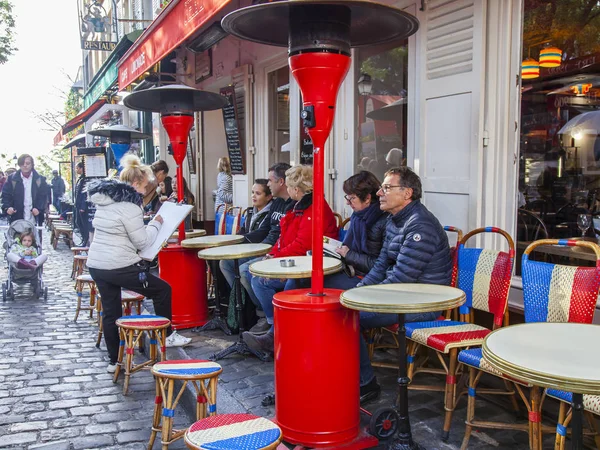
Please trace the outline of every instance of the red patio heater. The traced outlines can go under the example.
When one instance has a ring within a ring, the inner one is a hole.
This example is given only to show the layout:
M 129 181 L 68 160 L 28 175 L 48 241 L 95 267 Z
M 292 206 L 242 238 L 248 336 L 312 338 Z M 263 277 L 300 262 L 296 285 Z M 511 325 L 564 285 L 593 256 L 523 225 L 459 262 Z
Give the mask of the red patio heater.
M 176 172 L 177 179 L 178 201 L 182 202 L 184 193 L 182 164 L 186 156 L 188 136 L 193 124 L 195 111 L 206 111 L 219 109 L 226 105 L 227 101 L 222 95 L 199 90 L 183 85 L 166 85 L 168 86 L 154 87 L 133 93 L 124 99 L 125 105 L 130 109 L 152 112 L 160 112 L 162 123 L 169 136 L 173 151 L 173 156 L 177 165 Z M 169 245 L 159 252 L 159 276 L 169 283 L 172 289 L 172 322 L 174 328 L 191 328 L 206 324 L 208 314 L 206 284 L 206 271 L 205 262 L 197 257 L 197 251 L 193 249 L 185 249 L 180 244 L 185 238 L 185 226 L 183 222 L 179 227 L 178 243 Z
M 299 85 L 303 100 L 302 120 L 314 146 L 314 180 L 312 234 L 312 266 L 311 289 L 290 291 L 276 294 L 273 301 L 275 308 L 275 375 L 276 419 L 283 432 L 286 441 L 311 447 L 350 448 L 365 448 L 369 446 L 357 442 L 359 431 L 359 337 L 358 314 L 342 307 L 339 301 L 341 291 L 323 288 L 323 263 L 324 145 L 332 127 L 338 90 L 350 66 L 351 47 L 366 46 L 401 40 L 416 32 L 418 25 L 416 18 L 396 8 L 364 0 L 337 1 L 285 0 L 240 9 L 229 14 L 222 21 L 223 29 L 240 38 L 269 45 L 288 47 L 290 68 Z

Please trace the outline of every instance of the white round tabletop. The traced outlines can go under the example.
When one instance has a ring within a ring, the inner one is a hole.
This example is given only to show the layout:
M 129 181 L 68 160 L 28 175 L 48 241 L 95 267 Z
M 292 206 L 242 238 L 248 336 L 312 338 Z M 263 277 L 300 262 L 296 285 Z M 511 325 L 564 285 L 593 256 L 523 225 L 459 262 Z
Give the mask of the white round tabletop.
M 297 256 L 293 257 L 273 258 L 256 262 L 251 264 L 249 269 L 252 275 L 267 278 L 290 279 L 307 278 L 311 276 L 312 268 L 312 256 Z M 342 268 L 341 262 L 338 258 L 323 257 L 323 269 L 324 275 L 327 275 L 339 272 Z M 290 267 L 283 267 L 280 262 L 289 260 L 294 260 L 294 266 Z
M 385 284 L 365 286 L 348 290 L 342 293 L 340 302 L 348 308 L 363 311 L 386 313 L 410 313 L 442 311 L 460 306 L 466 301 L 465 293 L 461 290 L 453 287 L 443 285 L 425 284 L 397 283 L 399 284 Z
M 201 249 L 236 244 L 244 241 L 244 237 L 240 235 L 209 235 L 211 236 L 194 237 L 196 238 L 186 239 L 181 242 L 181 246 L 185 248 L 192 248 Z
M 268 253 L 272 247 L 271 245 L 259 243 L 249 243 L 245 244 L 239 244 L 208 248 L 198 252 L 198 257 L 207 260 L 230 260 L 264 255 Z
M 487 362 L 504 374 L 535 385 L 584 394 L 600 394 L 600 334 L 600 326 L 574 323 L 553 323 L 542 322 L 515 325 L 498 329 L 487 336 L 483 344 L 483 355 Z
M 188 239 L 205 236 L 207 234 L 205 230 L 203 229 L 193 229 L 195 230 L 187 231 L 185 233 L 186 239 Z M 178 238 L 178 230 L 176 230 L 171 236 L 171 238 Z

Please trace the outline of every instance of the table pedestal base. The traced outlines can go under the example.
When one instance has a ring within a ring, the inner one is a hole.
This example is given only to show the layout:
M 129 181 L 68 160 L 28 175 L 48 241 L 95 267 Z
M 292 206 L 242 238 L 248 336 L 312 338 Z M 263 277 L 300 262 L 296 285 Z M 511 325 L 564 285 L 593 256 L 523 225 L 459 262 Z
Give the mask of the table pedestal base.
M 579 393 L 572 393 L 572 438 L 571 436 L 572 443 L 572 449 L 577 450 L 583 450 L 583 413 L 584 409 L 583 402 L 583 394 Z
M 239 340 L 227 348 L 217 353 L 210 356 L 211 361 L 217 361 L 231 354 L 237 353 L 238 354 L 245 355 L 252 354 L 258 358 L 262 361 L 266 361 L 269 359 L 269 355 L 266 353 L 253 350 L 248 347 L 246 343 L 242 340 Z
M 405 326 L 405 318 L 404 314 L 398 314 L 398 355 L 399 367 L 398 374 L 399 398 L 397 411 L 399 416 L 398 427 L 398 436 L 386 448 L 390 450 L 420 450 L 425 448 L 412 441 L 412 436 L 408 408 L 408 387 L 410 380 L 407 375 L 406 345 Z
M 212 319 L 202 326 L 194 329 L 193 331 L 200 332 L 204 331 L 219 330 L 223 331 L 226 335 L 230 336 L 232 333 L 222 315 L 221 308 L 221 301 L 218 286 L 217 274 L 218 268 L 218 261 L 212 259 L 209 263 L 211 267 L 214 288 L 215 306 L 214 314 Z

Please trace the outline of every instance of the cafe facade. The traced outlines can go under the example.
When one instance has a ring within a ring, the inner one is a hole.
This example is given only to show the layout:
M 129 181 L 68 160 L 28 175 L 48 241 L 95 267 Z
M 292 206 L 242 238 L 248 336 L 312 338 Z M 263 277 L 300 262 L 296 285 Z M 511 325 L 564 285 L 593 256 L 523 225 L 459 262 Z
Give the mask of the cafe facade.
M 578 234 L 576 211 L 596 214 L 600 198 L 600 118 L 598 94 L 600 81 L 600 7 L 593 0 L 405 0 L 385 1 L 418 17 L 420 30 L 404 42 L 354 49 L 351 68 L 339 92 L 334 126 L 326 147 L 326 198 L 334 210 L 347 217 L 351 211 L 344 202 L 343 181 L 362 168 L 371 171 L 381 178 L 389 166 L 408 165 L 420 175 L 423 183 L 423 201 L 443 223 L 466 231 L 485 226 L 497 226 L 511 233 L 521 256 L 523 243 L 532 240 L 526 209 L 540 219 L 548 237 L 570 237 Z M 201 202 L 197 218 L 214 221 L 212 190 L 216 188 L 216 168 L 218 157 L 230 155 L 234 169 L 234 204 L 247 207 L 253 178 L 266 177 L 268 167 L 275 162 L 311 163 L 312 146 L 300 122 L 301 94 L 288 68 L 286 49 L 246 42 L 226 35 L 217 23 L 225 14 L 251 2 L 219 0 L 174 0 L 156 19 L 119 62 L 119 89 L 125 89 L 167 52 L 175 50 L 178 82 L 230 97 L 232 106 L 226 110 L 197 114 L 189 155 L 194 159 L 192 183 Z M 190 28 L 168 34 L 170 20 L 178 20 Z M 166 157 L 166 138 L 161 130 L 161 152 Z M 172 36 L 159 42 L 157 36 Z

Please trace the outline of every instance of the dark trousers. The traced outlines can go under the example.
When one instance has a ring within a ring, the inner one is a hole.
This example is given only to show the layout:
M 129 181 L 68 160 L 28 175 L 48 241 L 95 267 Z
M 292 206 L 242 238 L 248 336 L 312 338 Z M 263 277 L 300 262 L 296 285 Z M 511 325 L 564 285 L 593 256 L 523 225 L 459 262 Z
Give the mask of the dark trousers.
M 170 319 L 172 318 L 171 307 L 171 288 L 168 283 L 152 274 L 147 273 L 147 287 L 143 286 L 139 279 L 139 273 L 144 270 L 136 265 L 113 270 L 89 269 L 90 274 L 95 282 L 101 297 L 103 312 L 103 322 L 104 336 L 111 363 L 117 362 L 119 346 L 119 334 L 115 321 L 123 316 L 121 297 L 121 289 L 127 289 L 143 295 L 153 300 L 155 314 Z M 167 330 L 167 335 L 172 334 L 171 326 Z

